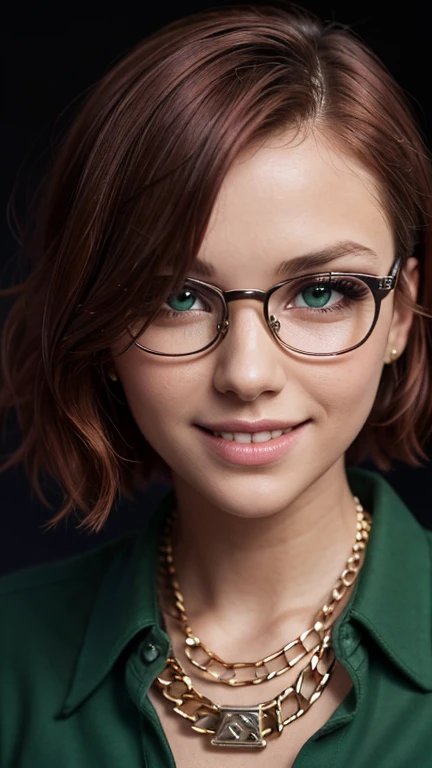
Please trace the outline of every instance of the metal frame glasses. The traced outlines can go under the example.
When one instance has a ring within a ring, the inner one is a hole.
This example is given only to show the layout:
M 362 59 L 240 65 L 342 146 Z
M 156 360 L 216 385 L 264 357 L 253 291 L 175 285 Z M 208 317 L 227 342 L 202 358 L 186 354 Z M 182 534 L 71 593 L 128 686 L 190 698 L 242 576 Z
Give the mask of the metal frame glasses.
M 237 289 L 225 291 L 214 285 L 195 278 L 187 278 L 185 283 L 213 291 L 219 296 L 223 309 L 221 321 L 217 324 L 215 337 L 211 341 L 201 348 L 192 352 L 172 353 L 159 352 L 144 346 L 134 339 L 134 343 L 140 348 L 151 354 L 169 357 L 180 357 L 194 355 L 213 347 L 227 335 L 230 325 L 228 303 L 242 299 L 253 299 L 263 303 L 263 311 L 266 323 L 273 336 L 281 346 L 297 353 L 309 356 L 334 356 L 344 354 L 362 345 L 369 337 L 373 331 L 378 319 L 382 300 L 392 291 L 396 288 L 401 265 L 401 256 L 395 259 L 390 271 L 390 275 L 380 277 L 368 274 L 347 272 L 322 272 L 297 276 L 273 285 L 266 291 L 258 289 Z M 324 278 L 330 280 L 334 278 L 355 278 L 365 283 L 372 292 L 375 302 L 375 311 L 371 326 L 368 332 L 360 342 L 340 351 L 334 352 L 306 352 L 290 345 L 277 336 L 281 324 L 273 314 L 269 314 L 268 306 L 271 295 L 278 289 L 295 281 L 320 279 Z

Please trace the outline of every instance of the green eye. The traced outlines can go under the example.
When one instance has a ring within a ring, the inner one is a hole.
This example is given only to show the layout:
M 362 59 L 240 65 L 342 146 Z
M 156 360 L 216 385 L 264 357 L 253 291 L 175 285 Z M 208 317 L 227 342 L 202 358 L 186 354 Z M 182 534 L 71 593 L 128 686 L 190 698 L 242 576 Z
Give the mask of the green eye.
M 328 302 L 333 290 L 326 285 L 311 285 L 302 291 L 301 296 L 306 305 L 313 308 L 321 308 Z
M 187 290 L 183 290 L 183 291 L 175 295 L 170 296 L 167 300 L 168 306 L 175 311 L 184 311 L 190 310 L 193 306 L 196 300 L 195 296 L 192 292 Z

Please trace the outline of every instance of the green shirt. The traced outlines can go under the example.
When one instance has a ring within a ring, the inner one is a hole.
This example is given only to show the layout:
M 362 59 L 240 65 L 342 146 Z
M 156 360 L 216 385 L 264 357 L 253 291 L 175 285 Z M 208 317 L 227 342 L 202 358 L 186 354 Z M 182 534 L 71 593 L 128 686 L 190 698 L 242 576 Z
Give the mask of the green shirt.
M 154 575 L 159 537 L 164 519 L 175 499 L 171 490 L 151 517 L 146 529 L 129 533 L 84 554 L 4 575 L 0 580 L 0 767 L 7 768 L 166 768 L 176 766 L 161 723 L 147 695 L 148 688 L 164 668 L 170 645 L 169 637 L 161 625 L 156 596 Z M 366 556 L 350 600 L 333 627 L 333 646 L 337 657 L 352 679 L 354 686 L 330 718 L 303 746 L 294 763 L 295 768 L 429 768 L 432 764 L 432 588 L 431 567 L 432 532 L 423 528 L 390 486 L 377 472 L 348 468 L 348 479 L 352 490 L 374 518 Z M 194 733 L 185 721 L 191 740 L 211 738 Z M 265 748 L 271 765 L 273 740 Z M 289 740 L 289 725 L 279 738 Z

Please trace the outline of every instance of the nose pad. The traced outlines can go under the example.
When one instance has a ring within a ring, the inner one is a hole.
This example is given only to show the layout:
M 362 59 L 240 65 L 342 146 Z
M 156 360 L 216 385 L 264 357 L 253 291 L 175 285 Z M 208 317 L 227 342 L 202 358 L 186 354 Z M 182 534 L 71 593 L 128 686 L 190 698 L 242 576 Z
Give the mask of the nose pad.
M 273 333 L 275 334 L 279 332 L 281 326 L 279 321 L 276 317 L 276 316 L 272 314 L 269 319 L 269 326 Z
M 228 319 L 225 319 L 222 323 L 217 324 L 217 330 L 224 336 L 225 336 L 229 328 L 230 323 Z

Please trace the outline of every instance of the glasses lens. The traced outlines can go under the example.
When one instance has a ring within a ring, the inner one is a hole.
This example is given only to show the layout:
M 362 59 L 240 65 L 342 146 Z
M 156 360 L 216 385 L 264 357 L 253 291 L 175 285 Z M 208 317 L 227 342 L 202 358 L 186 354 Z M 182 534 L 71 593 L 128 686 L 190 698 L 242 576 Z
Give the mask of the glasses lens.
M 375 300 L 372 291 L 362 280 L 352 277 L 326 277 L 302 278 L 279 287 L 270 297 L 268 309 L 269 315 L 274 315 L 279 325 L 275 326 L 276 335 L 282 342 L 299 351 L 315 354 L 341 352 L 363 341 L 372 326 L 375 314 Z
M 141 345 L 152 351 L 170 355 L 176 355 L 196 352 L 204 348 L 219 336 L 218 325 L 223 317 L 223 303 L 218 293 L 202 286 L 197 286 L 187 280 L 180 291 L 169 296 L 150 325 L 135 340 Z

